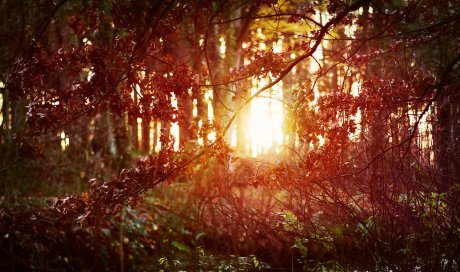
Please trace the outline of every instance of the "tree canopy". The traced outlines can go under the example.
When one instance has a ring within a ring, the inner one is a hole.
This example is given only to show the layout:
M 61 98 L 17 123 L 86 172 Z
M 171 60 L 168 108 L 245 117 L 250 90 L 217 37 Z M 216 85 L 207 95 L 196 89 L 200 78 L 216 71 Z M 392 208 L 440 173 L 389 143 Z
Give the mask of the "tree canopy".
M 251 254 L 260 253 L 265 262 L 287 250 L 295 250 L 292 267 L 307 269 L 370 270 L 432 270 L 455 271 L 459 266 L 460 132 L 459 117 L 460 1 L 408 0 L 249 1 L 231 0 L 179 1 L 172 0 L 12 1 L 1 1 L 0 52 L 1 123 L 0 134 L 0 177 L 5 198 L 21 194 L 20 185 L 35 180 L 79 185 L 72 195 L 62 196 L 55 201 L 50 217 L 80 228 L 108 223 L 108 219 L 126 212 L 126 207 L 138 207 L 161 186 L 183 184 L 184 205 L 197 213 L 175 212 L 195 222 L 196 228 L 219 237 L 236 237 L 228 248 Z M 187 245 L 175 242 L 176 249 L 190 253 Z M 275 252 L 263 251 L 271 242 Z M 274 265 L 287 263 L 276 258 Z

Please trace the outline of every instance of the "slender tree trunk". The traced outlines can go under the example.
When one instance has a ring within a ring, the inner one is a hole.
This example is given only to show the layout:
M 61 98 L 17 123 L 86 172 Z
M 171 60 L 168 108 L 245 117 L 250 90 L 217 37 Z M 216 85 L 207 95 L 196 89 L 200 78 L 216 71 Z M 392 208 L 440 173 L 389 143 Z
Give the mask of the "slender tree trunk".
M 150 121 L 151 119 L 146 116 L 145 115 L 142 119 L 142 141 L 140 145 L 140 150 L 144 151 L 142 152 L 147 152 L 149 151 L 150 135 Z
M 138 122 L 137 118 L 133 116 L 131 116 L 130 120 L 131 122 L 132 132 L 131 136 L 132 144 L 133 145 L 135 149 L 140 149 L 139 141 Z M 134 105 L 137 105 L 138 103 L 138 98 L 137 93 L 134 89 L 134 95 L 133 93 L 134 101 Z

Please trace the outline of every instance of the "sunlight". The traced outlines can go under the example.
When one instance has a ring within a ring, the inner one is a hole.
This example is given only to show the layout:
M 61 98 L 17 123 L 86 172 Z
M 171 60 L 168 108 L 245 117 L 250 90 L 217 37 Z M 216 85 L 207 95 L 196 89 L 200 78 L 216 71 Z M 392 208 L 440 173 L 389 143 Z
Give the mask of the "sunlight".
M 207 89 L 204 94 L 204 100 L 207 105 L 207 118 L 209 122 L 213 122 L 214 118 L 214 109 L 212 105 L 213 95 L 213 90 L 211 89 Z M 216 140 L 217 139 L 217 135 L 215 131 L 212 131 L 207 135 L 207 139 L 212 142 Z M 203 138 L 199 137 L 197 141 L 200 145 L 204 145 L 204 143 Z M 198 125 L 198 126 L 200 130 L 203 124 L 203 120 L 199 120 Z M 209 82 L 206 83 L 209 84 Z
M 434 152 L 432 148 L 434 143 L 433 135 L 432 134 L 433 128 L 432 124 L 429 120 L 428 117 L 432 115 L 432 110 L 430 106 L 427 111 L 422 115 L 422 111 L 418 109 L 409 109 L 408 112 L 411 129 L 414 129 L 417 123 L 418 136 L 415 139 L 415 143 L 419 146 L 421 150 L 427 151 L 427 153 L 421 155 L 430 161 L 434 161 Z
M 220 37 L 219 40 L 219 53 L 221 58 L 225 58 L 226 48 L 226 42 L 224 37 Z
M 138 147 L 138 148 L 143 145 L 141 144 L 143 140 L 142 137 L 142 118 L 138 118 L 140 117 L 136 118 L 137 131 Z
M 192 115 L 194 118 L 197 117 L 198 113 L 197 103 L 197 99 L 193 99 L 192 105 L 193 105 L 192 111 Z
M 175 151 L 179 150 L 179 130 L 179 126 L 178 122 L 175 122 L 171 124 L 170 132 L 171 134 L 174 138 L 174 149 Z M 177 109 L 178 107 L 178 102 L 176 97 L 174 93 L 171 93 L 171 104 L 173 108 Z M 173 115 L 173 118 L 177 116 Z
M 362 132 L 361 125 L 361 120 L 362 116 L 361 111 L 362 110 L 358 109 L 355 115 L 350 118 L 355 122 L 356 126 L 356 129 L 354 133 L 350 133 L 348 137 L 351 141 L 358 141 L 361 133 Z M 360 86 L 361 82 L 356 81 L 352 83 L 351 88 L 351 93 L 354 97 L 358 97 L 360 93 Z
M 241 150 L 246 155 L 254 157 L 265 154 L 281 152 L 283 144 L 290 142 L 295 144 L 298 140 L 288 139 L 294 135 L 285 135 L 283 129 L 285 116 L 284 93 L 290 90 L 283 90 L 283 82 L 281 81 L 251 101 L 245 114 L 247 128 L 243 128 L 245 134 Z M 283 53 L 284 35 L 269 43 L 265 41 L 266 37 L 263 28 L 258 28 L 251 33 L 261 40 L 255 46 L 260 50 L 270 50 L 277 55 Z M 312 81 L 314 77 L 323 69 L 322 65 L 324 57 L 324 51 L 331 45 L 325 39 L 314 53 L 306 68 L 311 77 L 307 80 Z M 157 152 L 162 148 L 159 139 L 161 121 L 151 121 L 149 126 L 149 150 Z M 276 78 L 270 73 L 264 77 L 252 77 L 249 93 L 253 95 Z M 207 120 L 212 123 L 215 119 L 213 104 L 214 94 L 212 89 L 205 89 L 203 95 L 205 107 L 207 111 Z M 180 130 L 179 124 L 176 122 L 168 124 L 169 130 L 174 139 L 174 150 L 178 151 Z M 312 82 L 312 90 L 315 98 L 309 104 L 315 111 L 319 111 L 318 99 L 324 94 L 317 84 Z M 230 135 L 229 139 L 231 147 L 238 147 L 238 136 L 236 124 L 234 124 L 229 131 Z M 225 58 L 227 46 L 224 36 L 220 36 L 218 42 L 218 53 L 221 58 Z M 194 118 L 198 117 L 198 100 L 193 98 L 191 114 Z M 140 88 L 136 83 L 130 97 L 135 101 L 135 95 L 142 96 Z M 351 92 L 353 96 L 359 95 L 359 83 L 353 82 L 351 88 Z M 142 142 L 142 119 L 137 120 L 139 142 Z M 212 142 L 216 140 L 217 136 L 215 131 L 210 131 L 206 137 L 208 141 Z M 171 105 L 178 110 L 178 102 L 175 94 L 171 93 Z M 318 135 L 318 146 L 324 145 L 328 138 Z M 349 136 L 350 140 L 359 138 L 360 126 L 357 131 Z M 243 65 L 249 65 L 255 57 L 243 58 Z M 361 117 L 360 112 L 351 118 L 359 125 Z M 198 120 L 197 126 L 200 130 L 206 120 Z M 287 56 L 293 60 L 298 56 L 294 51 Z M 204 145 L 204 138 L 198 137 L 197 141 L 199 145 Z M 241 46 L 243 49 L 249 46 L 249 42 L 243 42 Z M 204 43 L 204 37 L 198 41 L 201 48 Z M 298 72 L 295 66 L 291 73 L 295 76 Z M 173 73 L 165 73 L 163 77 L 169 77 Z M 316 14 L 317 20 L 321 20 L 320 16 L 327 16 Z M 349 28 L 348 33 L 356 30 Z M 206 85 L 210 85 L 210 81 L 205 81 Z M 339 74 L 341 79 L 344 75 Z M 300 38 L 296 34 L 294 37 Z
M 155 127 L 156 129 L 155 122 L 156 121 L 150 121 L 149 126 L 149 153 L 153 153 L 152 152 L 156 143 L 154 141 L 156 134 Z
M 208 113 L 208 117 L 209 121 L 213 121 L 214 117 L 214 110 L 212 105 L 213 95 L 213 91 L 212 89 L 208 89 L 205 94 L 205 102 L 207 103 Z
M 60 136 L 61 142 L 61 147 L 62 151 L 65 151 L 70 144 L 70 142 L 69 137 L 64 133 L 66 132 L 62 131 L 59 136 Z
M 254 158 L 261 154 L 266 154 L 270 151 L 280 152 L 280 147 L 283 143 L 283 133 L 282 129 L 284 116 L 283 115 L 283 105 L 281 101 L 283 97 L 282 82 L 279 82 L 268 92 L 263 96 L 257 97 L 251 102 L 249 119 L 251 154 Z M 251 95 L 253 95 L 262 87 L 269 83 L 268 79 L 253 79 L 252 82 Z
M 457 201 L 460 190 L 460 101 L 457 89 L 460 64 L 460 1 L 385 1 L 345 0 L 313 1 L 265 0 L 253 1 L 45 1 L 10 1 L 0 4 L 4 17 L 2 30 L 3 68 L 0 78 L 0 245 L 0 271 L 21 271 L 36 268 L 46 271 L 133 271 L 141 269 L 152 271 L 376 271 L 456 271 L 460 266 L 460 207 Z
M 283 100 L 283 82 L 281 81 L 251 101 L 249 105 L 249 111 L 245 117 L 247 120 L 247 133 L 246 142 L 242 145 L 245 153 L 250 156 L 254 157 L 271 152 L 280 152 L 284 137 L 283 132 L 284 109 Z M 254 95 L 262 88 L 275 79 L 270 73 L 267 77 L 261 78 L 253 77 L 251 81 L 250 96 Z M 283 35 L 278 40 L 269 45 L 262 41 L 258 43 L 258 50 L 267 50 L 270 46 L 275 54 L 282 53 L 283 47 Z M 234 128 L 231 135 L 231 145 L 236 147 L 237 143 L 237 130 Z M 266 37 L 261 28 L 257 28 L 256 32 L 253 34 L 263 41 Z M 249 65 L 253 59 L 244 58 L 243 65 Z M 248 48 L 248 43 L 243 43 L 242 48 Z
M 161 127 L 161 123 L 162 122 L 158 121 L 157 120 L 156 125 L 157 140 L 154 147 L 154 150 L 157 154 L 161 149 L 161 143 L 159 138 L 160 138 Z

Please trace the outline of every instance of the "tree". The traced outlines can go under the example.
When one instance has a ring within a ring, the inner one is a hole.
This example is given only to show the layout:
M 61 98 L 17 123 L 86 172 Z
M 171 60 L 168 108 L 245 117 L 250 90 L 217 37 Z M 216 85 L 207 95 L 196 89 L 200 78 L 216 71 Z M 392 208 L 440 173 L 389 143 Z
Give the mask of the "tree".
M 2 30 L 6 41 L 2 49 L 3 114 L 5 126 L 2 131 L 6 162 L 21 153 L 44 155 L 39 146 L 65 128 L 69 130 L 85 122 L 95 122 L 96 133 L 87 131 L 81 144 L 102 152 L 105 164 L 112 164 L 120 152 L 128 160 L 128 137 L 136 148 L 148 153 L 152 136 L 161 141 L 161 149 L 140 160 L 135 168 L 125 169 L 127 163 L 119 161 L 119 177 L 109 171 L 104 178 L 91 179 L 88 194 L 60 199 L 55 206 L 66 219 L 89 225 L 140 201 L 143 193 L 161 183 L 177 181 L 180 177 L 192 178 L 201 166 L 213 168 L 217 183 L 206 192 L 225 200 L 229 212 L 255 228 L 241 230 L 234 226 L 234 231 L 245 231 L 257 236 L 256 229 L 267 224 L 291 237 L 305 266 L 312 255 L 321 264 L 333 258 L 334 264 L 365 269 L 416 269 L 418 256 L 427 257 L 424 268 L 434 270 L 443 266 L 444 259 L 454 269 L 458 244 L 448 242 L 453 237 L 458 238 L 458 93 L 458 17 L 459 1 L 338 1 L 236 1 L 89 1 L 52 3 L 50 11 L 40 6 L 40 16 L 25 16 L 27 4 L 2 3 L 2 8 L 18 9 Z M 262 97 L 281 81 L 284 87 L 283 100 L 290 130 L 287 157 L 280 163 L 265 167 L 253 162 L 240 162 L 229 146 L 229 136 L 236 126 L 237 150 L 246 152 L 247 124 L 244 116 L 253 100 Z M 230 167 L 240 167 L 252 175 L 231 180 Z M 260 192 L 260 206 L 246 200 L 251 189 Z M 176 146 L 170 128 L 179 123 L 180 149 Z M 267 84 L 251 92 L 251 79 L 267 79 Z M 362 266 L 353 262 L 353 253 L 366 261 Z M 426 254 L 421 250 L 435 241 L 433 249 Z M 13 150 L 13 133 L 20 148 Z M 211 166 L 215 156 L 219 166 Z M 11 38 L 15 31 L 22 35 Z M 421 239 L 418 243 L 410 233 Z M 370 253 L 361 252 L 365 246 Z

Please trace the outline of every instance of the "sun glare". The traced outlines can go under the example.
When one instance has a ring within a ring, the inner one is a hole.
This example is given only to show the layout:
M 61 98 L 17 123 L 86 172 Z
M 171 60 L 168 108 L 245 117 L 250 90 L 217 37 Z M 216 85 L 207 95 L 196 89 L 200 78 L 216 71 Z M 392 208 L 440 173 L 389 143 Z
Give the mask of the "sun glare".
M 231 146 L 235 148 L 239 146 L 238 150 L 242 155 L 256 157 L 280 152 L 284 144 L 293 141 L 288 139 L 294 135 L 285 135 L 283 130 L 285 115 L 284 93 L 288 91 L 283 89 L 283 82 L 281 81 L 253 99 L 249 104 L 243 116 L 245 125 L 243 143 L 238 143 L 237 124 L 233 124 L 228 131 L 228 139 Z M 269 44 L 264 41 L 266 37 L 262 29 L 258 28 L 253 34 L 261 40 L 256 47 L 260 50 L 271 50 L 276 54 L 283 53 L 283 36 Z M 162 124 L 160 120 L 150 121 L 149 128 L 149 140 L 149 152 L 157 152 L 162 148 L 159 139 Z M 323 61 L 323 48 L 329 45 L 325 40 L 313 55 L 314 61 L 310 62 L 307 69 L 309 74 L 314 75 L 323 68 L 319 64 Z M 213 122 L 215 118 L 213 104 L 214 96 L 213 89 L 209 88 L 204 90 L 203 97 L 207 114 L 207 120 Z M 251 79 L 250 96 L 254 95 L 262 88 L 277 78 L 269 73 L 264 78 L 256 77 Z M 174 149 L 179 151 L 179 137 L 181 128 L 176 121 L 175 123 L 168 124 L 170 132 L 174 139 Z M 310 105 L 315 111 L 319 111 L 318 100 L 321 94 L 316 83 L 313 87 L 314 99 Z M 226 41 L 224 37 L 219 37 L 219 53 L 221 58 L 225 58 L 226 49 Z M 198 99 L 193 99 L 192 104 L 192 118 L 198 118 Z M 142 142 L 142 119 L 138 117 L 137 121 L 139 142 Z M 217 139 L 216 131 L 210 131 L 206 137 L 210 143 Z M 174 108 L 178 109 L 178 102 L 175 94 L 171 92 L 171 104 Z M 142 90 L 136 85 L 131 95 L 134 102 L 136 93 L 141 96 Z M 359 83 L 354 83 L 352 87 L 353 95 L 358 95 Z M 318 136 L 319 146 L 323 145 L 327 140 L 324 136 Z M 243 58 L 243 65 L 249 65 L 254 59 L 252 58 Z M 198 145 L 204 145 L 204 138 L 198 137 L 197 141 Z M 206 120 L 199 120 L 197 125 L 200 130 Z M 293 52 L 289 57 L 294 60 L 297 55 Z M 353 117 L 359 123 L 360 113 Z M 249 43 L 243 43 L 241 48 L 247 48 Z M 354 135 L 350 135 L 350 138 L 357 138 L 359 132 Z M 293 68 L 292 73 L 297 74 L 297 70 Z M 201 39 L 199 43 L 201 45 L 205 42 Z M 207 80 L 206 85 L 212 84 Z M 171 76 L 165 73 L 165 77 Z
M 176 152 L 179 148 L 179 126 L 178 122 L 175 122 L 171 124 L 170 132 L 172 136 L 173 134 L 174 140 L 174 149 Z M 178 102 L 176 97 L 174 93 L 171 93 L 171 104 L 173 108 L 177 109 L 178 107 Z
M 251 151 L 251 155 L 255 157 L 261 154 L 266 154 L 270 151 L 275 151 L 279 152 L 280 146 L 283 140 L 283 131 L 282 133 L 283 120 L 282 89 L 282 82 L 278 82 L 265 96 L 257 97 L 251 102 L 249 121 Z M 253 95 L 262 87 L 269 83 L 267 79 L 253 79 L 251 93 Z

